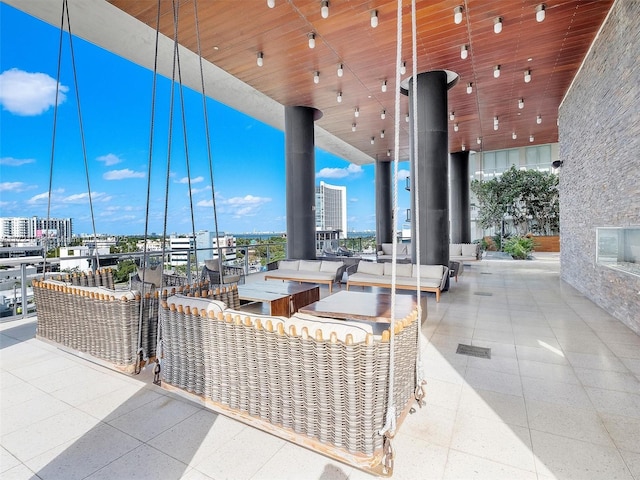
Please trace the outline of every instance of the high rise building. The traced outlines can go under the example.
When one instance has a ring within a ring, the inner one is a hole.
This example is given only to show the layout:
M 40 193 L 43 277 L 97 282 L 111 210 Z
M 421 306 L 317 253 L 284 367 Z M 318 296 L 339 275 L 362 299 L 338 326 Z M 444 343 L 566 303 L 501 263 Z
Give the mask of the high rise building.
M 336 230 L 340 231 L 340 237 L 345 239 L 347 232 L 347 214 L 346 187 L 326 184 L 322 180 L 316 188 L 316 230 Z
M 22 245 L 26 243 L 45 246 L 48 248 L 55 248 L 61 246 L 66 246 L 70 244 L 72 237 L 72 218 L 48 218 L 32 217 L 0 217 L 0 238 L 4 243 Z

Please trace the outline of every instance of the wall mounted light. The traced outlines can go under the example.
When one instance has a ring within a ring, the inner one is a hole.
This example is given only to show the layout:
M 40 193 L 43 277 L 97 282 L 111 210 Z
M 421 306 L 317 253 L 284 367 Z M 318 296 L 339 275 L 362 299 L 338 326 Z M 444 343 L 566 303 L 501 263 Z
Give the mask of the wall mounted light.
M 370 142 L 372 145 L 375 144 L 375 137 L 372 136 Z
M 385 136 L 385 130 L 381 130 L 380 135 L 381 138 L 384 138 Z
M 258 52 L 257 55 L 257 65 L 260 67 L 264 66 L 263 65 L 263 59 L 264 57 L 262 52 Z
M 499 78 L 500 76 L 500 65 L 495 65 L 494 68 L 493 74 L 494 78 Z
M 357 128 L 357 127 L 356 123 L 353 123 L 352 126 L 352 132 L 355 132 Z
M 321 14 L 322 18 L 328 18 L 329 14 L 329 4 L 328 0 L 322 0 L 321 5 Z
M 337 75 L 338 77 L 342 77 L 344 73 L 343 66 L 343 64 L 339 64 L 337 71 Z
M 518 107 L 519 109 L 523 109 L 524 107 L 524 99 L 522 98 L 521 97 L 518 101 Z
M 359 109 L 360 108 L 356 107 L 354 109 L 354 115 L 357 119 L 359 116 Z
M 267 6 L 270 8 L 274 8 L 275 6 L 275 0 L 267 0 Z
M 473 85 L 471 82 L 467 84 L 466 91 L 467 94 L 471 94 L 473 91 Z
M 379 22 L 377 10 L 373 10 L 371 13 L 371 17 L 370 22 L 372 28 L 376 28 L 377 27 Z
M 308 44 L 310 49 L 316 48 L 315 47 L 315 34 L 313 33 L 309 33 L 308 36 Z
M 463 8 L 462 6 L 458 6 L 454 8 L 454 22 L 455 24 L 459 24 L 462 22 L 463 18 L 462 11 L 463 13 Z
M 546 12 L 546 6 L 543 4 L 541 4 L 536 7 L 536 22 L 540 22 L 544 21 L 546 15 L 545 10 Z
M 321 72 L 317 71 L 315 73 L 314 71 L 314 76 L 313 80 L 315 84 L 318 84 L 320 79 L 320 73 Z
M 542 119 L 541 115 L 537 115 L 536 119 L 536 123 L 539 124 L 543 123 L 542 122 Z
M 503 25 L 501 16 L 494 19 L 494 23 L 493 30 L 494 28 L 494 33 L 497 34 L 501 33 Z
M 512 139 L 515 139 L 513 140 L 517 139 L 517 135 L 516 132 L 513 132 L 512 135 Z
M 342 93 L 340 90 L 337 94 L 337 102 L 340 103 L 342 102 Z
M 383 121 L 386 117 L 386 110 L 382 110 L 380 116 L 382 120 L 383 118 Z
M 460 124 L 456 123 L 454 125 L 454 131 L 457 132 L 459 131 L 459 125 Z
M 531 80 L 531 72 L 528 68 L 524 73 L 524 81 L 525 83 L 529 83 Z
M 400 69 L 401 76 L 402 75 L 406 74 L 406 62 L 402 62 Z
M 466 44 L 461 46 L 460 55 L 463 60 L 467 58 L 468 56 L 468 48 Z
M 532 135 L 530 135 L 529 140 L 531 142 L 535 141 L 534 140 L 534 136 Z
M 387 90 L 387 82 L 385 79 L 382 83 L 381 87 L 381 91 L 384 92 L 388 91 Z

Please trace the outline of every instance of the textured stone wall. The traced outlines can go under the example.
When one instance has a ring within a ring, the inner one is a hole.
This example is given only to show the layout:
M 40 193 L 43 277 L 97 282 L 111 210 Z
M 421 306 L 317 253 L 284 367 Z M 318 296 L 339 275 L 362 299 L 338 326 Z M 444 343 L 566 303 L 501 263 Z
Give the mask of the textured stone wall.
M 596 265 L 596 227 L 640 226 L 640 60 L 640 0 L 617 0 L 610 14 L 559 110 L 559 157 L 564 162 L 560 177 L 561 277 L 589 298 L 640 334 L 640 277 L 634 276 Z

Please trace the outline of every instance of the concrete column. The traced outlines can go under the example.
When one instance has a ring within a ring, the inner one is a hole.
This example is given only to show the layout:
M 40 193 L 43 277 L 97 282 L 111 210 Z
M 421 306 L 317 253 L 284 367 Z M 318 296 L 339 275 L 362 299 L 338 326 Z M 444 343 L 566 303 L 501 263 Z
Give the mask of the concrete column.
M 316 259 L 315 193 L 314 121 L 322 117 L 321 111 L 310 107 L 294 106 L 285 108 L 285 152 L 287 239 L 287 257 L 291 259 Z
M 413 78 L 409 80 L 407 89 L 410 99 L 411 137 L 412 144 L 416 145 L 416 157 L 411 162 L 412 248 L 412 262 L 417 263 L 417 248 L 420 247 L 420 264 L 437 264 L 449 266 L 449 198 L 448 175 L 448 105 L 447 90 L 457 83 L 457 75 L 443 70 L 422 73 L 417 76 L 417 112 L 413 107 Z M 419 239 L 417 241 L 416 218 L 420 214 Z M 417 120 L 417 135 L 414 139 L 414 124 Z
M 451 243 L 471 243 L 470 203 L 469 184 L 469 151 L 460 151 L 450 154 L 450 191 L 451 227 Z
M 376 242 L 379 246 L 382 243 L 392 243 L 393 223 L 395 220 L 392 209 L 391 161 L 376 160 L 375 181 L 376 217 Z

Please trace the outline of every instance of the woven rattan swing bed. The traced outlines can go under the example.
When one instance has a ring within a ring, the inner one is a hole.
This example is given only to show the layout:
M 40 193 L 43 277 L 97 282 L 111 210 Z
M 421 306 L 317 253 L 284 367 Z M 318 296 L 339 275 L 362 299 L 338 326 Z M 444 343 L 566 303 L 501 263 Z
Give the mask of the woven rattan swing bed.
M 394 318 L 395 287 L 392 291 L 390 324 L 386 330 L 359 337 L 343 330 L 333 331 L 318 318 L 302 327 L 288 324 L 280 318 L 253 316 L 228 308 L 231 293 L 188 287 L 182 291 L 131 292 L 118 296 L 103 287 L 70 286 L 46 280 L 33 283 L 38 311 L 38 336 L 110 361 L 127 365 L 134 363 L 138 372 L 144 358 L 156 361 L 156 380 L 164 389 L 181 394 L 213 410 L 338 460 L 378 475 L 389 476 L 393 473 L 393 454 L 390 441 L 397 427 L 424 395 L 420 357 L 421 323 L 424 316 L 418 300 L 416 309 L 403 318 Z M 205 124 L 208 128 L 201 55 L 199 50 Z M 402 0 L 398 0 L 398 43 L 400 52 Z M 174 65 L 179 73 L 178 40 L 175 32 Z M 174 31 L 177 32 L 178 10 L 174 1 Z M 215 227 L 218 233 L 214 192 L 212 188 Z M 213 183 L 212 162 L 207 132 L 212 187 Z M 398 54 L 395 83 L 400 82 Z M 194 0 L 195 24 L 198 30 L 197 4 Z M 80 322 L 76 321 L 78 311 L 87 313 Z M 415 294 L 420 298 L 419 278 Z M 400 116 L 396 97 L 396 120 Z M 399 155 L 397 135 L 395 157 Z M 63 25 L 66 4 L 63 0 Z M 415 57 L 415 23 L 414 19 L 414 53 Z M 158 48 L 156 27 L 156 61 Z

